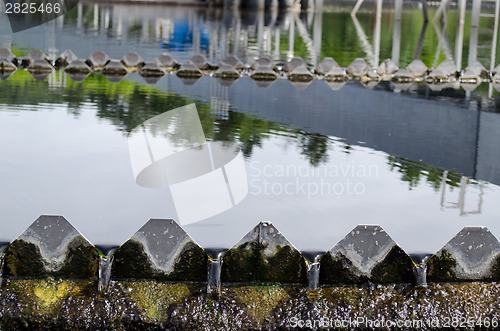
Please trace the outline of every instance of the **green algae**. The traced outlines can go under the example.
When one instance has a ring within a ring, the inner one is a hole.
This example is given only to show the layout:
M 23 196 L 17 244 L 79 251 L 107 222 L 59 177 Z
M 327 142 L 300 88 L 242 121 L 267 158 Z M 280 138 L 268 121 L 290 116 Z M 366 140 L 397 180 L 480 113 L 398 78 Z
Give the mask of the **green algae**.
M 496 260 L 492 269 L 492 281 L 496 282 L 500 282 L 500 255 L 498 256 L 497 256 Z
M 219 301 L 206 298 L 203 287 L 199 285 L 175 284 L 152 282 L 111 282 L 109 292 L 99 294 L 95 283 L 87 281 L 72 281 L 47 278 L 43 280 L 6 280 L 6 286 L 0 290 L 0 330 L 27 330 L 40 329 L 63 330 L 156 330 L 160 329 L 181 330 L 280 330 L 294 329 L 290 324 L 293 318 L 307 320 L 328 318 L 329 321 L 356 320 L 395 319 L 429 321 L 438 320 L 442 323 L 454 316 L 465 319 L 497 321 L 500 317 L 500 284 L 490 283 L 457 283 L 429 284 L 426 288 L 410 285 L 325 286 L 318 289 L 316 298 L 311 299 L 309 290 L 299 286 L 282 286 L 274 285 L 222 287 Z M 434 329 L 426 324 L 417 329 Z M 365 326 L 357 329 L 373 329 Z
M 254 318 L 257 324 L 261 325 L 274 308 L 282 301 L 291 299 L 291 297 L 286 289 L 281 286 L 238 286 L 229 288 L 230 293 L 230 297 L 234 297 L 238 301 L 242 303 L 246 307 L 246 311 L 250 316 Z
M 277 77 L 276 73 L 272 72 L 263 72 L 259 71 L 252 74 L 251 77 L 253 80 L 260 81 L 273 81 L 277 79 Z
M 370 272 L 370 276 L 360 275 L 356 272 L 356 268 L 349 259 L 339 252 L 335 257 L 329 252 L 322 256 L 320 262 L 320 284 L 331 285 L 349 285 L 362 284 L 368 282 L 372 282 L 381 284 L 400 283 L 408 283 L 415 284 L 416 280 L 413 268 L 413 263 L 410 257 L 398 246 L 394 246 L 383 260 L 378 263 Z
M 456 260 L 452 256 L 446 249 L 442 249 L 441 251 L 436 254 L 432 256 L 426 261 L 427 271 L 427 280 L 430 282 L 454 282 L 459 281 L 456 275 L 454 270 L 457 264 Z
M 307 267 L 304 259 L 300 252 L 289 246 L 278 246 L 275 254 L 271 256 L 265 256 L 264 251 L 268 245 L 255 242 L 248 242 L 231 249 L 224 255 L 221 273 L 221 279 L 223 282 L 238 283 L 253 283 L 257 282 L 264 283 L 303 284 L 307 284 Z
M 500 255 L 496 257 L 492 263 L 489 273 L 482 278 L 476 277 L 472 279 L 464 277 L 458 277 L 456 274 L 457 261 L 453 258 L 452 254 L 445 249 L 442 249 L 441 251 L 430 257 L 426 263 L 427 269 L 427 280 L 430 282 L 455 282 L 474 281 L 495 282 L 500 281 Z
M 289 75 L 289 80 L 293 82 L 311 82 L 314 78 L 312 74 L 305 74 L 297 73 L 293 73 Z
M 33 314 L 40 316 L 44 316 L 57 314 L 68 297 L 79 294 L 90 282 L 78 282 L 66 280 L 57 280 L 50 278 L 42 280 L 13 280 L 9 281 L 8 288 L 17 293 L 18 301 L 26 307 L 25 311 L 26 315 Z
M 49 286 L 45 285 L 37 286 L 33 291 L 37 298 L 39 299 L 42 306 L 51 306 L 62 298 L 70 292 L 69 288 L 67 283 L 61 283 L 54 286 L 49 285 Z
M 5 262 L 4 271 L 6 275 L 13 277 L 33 276 L 37 275 L 42 276 L 45 272 L 42 257 L 39 249 L 35 244 L 27 242 L 23 240 L 15 240 L 9 244 L 5 252 Z
M 49 276 L 53 277 L 75 279 L 94 279 L 97 275 L 99 260 L 99 251 L 83 237 L 79 235 L 74 237 L 68 245 L 67 253 L 64 261 L 57 270 L 47 270 L 42 256 L 38 246 L 34 244 L 21 239 L 18 239 L 9 244 L 5 252 L 5 274 L 11 277 L 18 278 L 41 278 Z
M 400 247 L 396 245 L 390 251 L 384 259 L 374 267 L 371 273 L 370 281 L 381 284 L 398 283 L 407 283 L 416 284 L 416 277 L 413 268 L 413 261 Z
M 378 285 L 361 287 L 353 286 L 346 286 L 324 287 L 320 289 L 318 299 L 313 301 L 307 299 L 307 290 L 303 289 L 288 301 L 284 301 L 278 305 L 268 317 L 262 329 L 294 329 L 291 321 L 295 320 L 310 321 L 324 321 L 329 324 L 323 324 L 322 328 L 334 329 L 385 330 L 389 328 L 378 327 L 368 324 L 383 320 L 395 321 L 400 320 L 414 323 L 415 327 L 407 329 L 420 329 L 424 330 L 437 329 L 436 323 L 440 323 L 441 327 L 445 325 L 447 321 L 450 325 L 453 317 L 465 320 L 497 322 L 500 315 L 500 308 L 498 296 L 500 286 L 496 284 L 466 283 L 468 284 L 435 284 L 420 288 L 409 285 Z M 363 321 L 364 324 L 355 325 L 351 324 L 341 325 L 342 321 Z
M 49 278 L 42 280 L 8 280 L 5 288 L 0 291 L 0 330 L 86 330 L 91 329 L 114 330 L 139 329 L 131 327 L 136 325 L 135 318 L 137 311 L 134 307 L 135 304 L 127 300 L 116 286 L 105 295 L 97 291 L 96 283 L 91 281 L 74 281 Z
M 208 266 L 208 259 L 207 255 L 203 249 L 194 243 L 190 242 L 183 247 L 182 251 L 176 259 L 172 271 L 167 273 L 154 267 L 142 243 L 134 240 L 129 240 L 115 251 L 111 274 L 113 279 L 146 279 L 166 281 L 176 281 L 193 282 L 206 281 L 206 277 Z
M 177 72 L 177 76 L 184 78 L 201 78 L 203 75 L 203 73 L 197 69 L 195 70 L 183 69 L 181 66 L 181 69 Z
M 176 283 L 172 284 L 147 281 L 148 282 L 120 282 L 121 288 L 126 294 L 127 298 L 136 303 L 145 321 L 153 323 L 164 322 L 168 316 L 167 313 L 169 307 L 174 304 L 179 304 L 188 298 L 193 296 L 193 293 L 199 293 L 201 289 L 199 285 L 189 285 L 181 283 Z
M 320 284 L 330 285 L 339 284 L 349 285 L 363 283 L 367 281 L 366 277 L 357 276 L 354 272 L 354 267 L 351 261 L 342 254 L 338 254 L 337 256 L 333 257 L 330 252 L 328 252 L 322 256 L 320 260 L 320 276 L 319 280 Z

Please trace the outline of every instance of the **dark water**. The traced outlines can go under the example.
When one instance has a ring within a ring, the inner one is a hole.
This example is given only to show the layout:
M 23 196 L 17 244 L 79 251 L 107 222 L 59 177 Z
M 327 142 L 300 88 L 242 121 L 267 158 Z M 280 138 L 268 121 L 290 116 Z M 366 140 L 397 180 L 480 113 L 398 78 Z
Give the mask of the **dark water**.
M 387 82 L 368 89 L 352 81 L 337 91 L 320 79 L 299 88 L 283 78 L 264 88 L 248 78 L 242 78 L 228 86 L 209 76 L 187 84 L 173 74 L 150 86 L 138 74 L 131 74 L 119 83 L 111 83 L 101 74 L 93 74 L 79 83 L 58 72 L 43 81 L 36 81 L 28 72 L 18 71 L 7 80 L 0 81 L 0 208 L 1 240 L 10 241 L 22 232 L 41 214 L 62 214 L 94 244 L 120 245 L 151 218 L 178 218 L 170 189 L 148 189 L 136 185 L 131 166 L 127 135 L 142 122 L 171 109 L 195 103 L 207 140 L 238 143 L 245 162 L 248 190 L 246 198 L 235 207 L 205 220 L 183 226 L 203 247 L 230 247 L 260 221 L 271 221 L 299 250 L 328 250 L 358 224 L 379 224 L 409 253 L 434 253 L 463 227 L 473 225 L 487 226 L 495 235 L 499 235 L 500 153 L 498 146 L 500 135 L 499 93 L 489 84 L 483 84 L 470 94 L 456 85 L 437 92 L 424 85 L 416 85 L 403 92 Z M 119 5 L 98 8 L 100 18 L 94 22 L 93 6 L 83 5 L 81 22 L 76 15 L 22 33 L 1 35 L 2 45 L 11 47 L 21 57 L 28 49 L 38 47 L 53 55 L 71 47 L 79 57 L 86 57 L 96 49 L 103 49 L 117 59 L 129 51 L 136 51 L 149 61 L 163 51 L 171 51 L 181 62 L 199 50 L 215 62 L 226 54 L 235 52 L 248 63 L 259 54 L 269 54 L 278 60 L 299 54 L 313 64 L 319 57 L 332 56 L 344 66 L 358 56 L 376 61 L 362 42 L 346 7 L 326 6 L 319 24 L 317 14 L 311 13 L 295 18 L 289 14 L 277 13 L 271 26 L 265 13 L 227 17 L 221 12 L 208 12 L 198 9 L 143 6 L 130 14 L 130 7 Z M 399 63 L 401 67 L 412 60 L 422 27 L 419 8 L 410 6 L 403 11 L 402 39 Z M 379 60 L 393 55 L 393 28 L 391 8 L 383 8 L 380 39 Z M 439 61 L 447 57 L 430 22 L 420 57 L 431 67 L 436 53 Z M 368 4 L 357 16 L 369 42 L 373 43 L 373 5 Z M 446 38 L 454 40 L 455 19 L 450 9 Z M 478 56 L 487 67 L 490 53 L 481 47 Z M 468 38 L 464 38 L 462 63 L 467 63 Z M 290 25 L 293 20 L 296 35 L 290 44 Z M 481 33 L 479 45 L 487 45 L 489 39 Z M 2 17 L 2 29 L 9 28 Z M 309 32 L 310 43 L 301 25 Z M 319 37 L 316 44 L 310 35 Z

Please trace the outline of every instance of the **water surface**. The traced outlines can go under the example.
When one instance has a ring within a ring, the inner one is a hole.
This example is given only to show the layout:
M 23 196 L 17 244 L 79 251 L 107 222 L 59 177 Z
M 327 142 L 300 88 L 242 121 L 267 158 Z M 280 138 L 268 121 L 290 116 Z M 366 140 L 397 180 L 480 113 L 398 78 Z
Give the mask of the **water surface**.
M 488 82 L 469 92 L 459 86 L 431 87 L 425 85 L 399 86 L 384 82 L 367 88 L 358 82 L 330 86 L 320 79 L 299 87 L 282 78 L 264 88 L 245 76 L 232 84 L 208 77 L 186 82 L 171 74 L 150 85 L 138 74 L 130 74 L 117 84 L 96 73 L 79 82 L 57 72 L 39 82 L 25 71 L 19 71 L 0 83 L 0 225 L 0 240 L 11 241 L 42 214 L 62 214 L 94 244 L 121 245 L 150 218 L 177 218 L 170 189 L 145 189 L 136 184 L 130 163 L 126 136 L 141 123 L 160 113 L 195 102 L 207 140 L 238 143 L 244 156 L 249 188 L 248 196 L 233 209 L 184 228 L 204 247 L 230 247 L 260 221 L 272 221 L 300 250 L 321 251 L 329 249 L 358 224 L 379 224 L 409 253 L 434 253 L 465 225 L 487 226 L 498 237 L 500 212 L 499 92 Z M 22 57 L 32 48 L 41 48 L 53 57 L 69 47 L 81 58 L 100 48 L 119 59 L 128 51 L 137 51 L 148 61 L 167 50 L 182 62 L 198 51 L 215 63 L 231 52 L 249 63 L 259 55 L 268 55 L 281 62 L 299 54 L 312 65 L 325 56 L 333 56 L 343 67 L 359 56 L 374 64 L 387 57 L 399 56 L 400 66 L 405 66 L 417 55 L 430 67 L 450 57 L 467 66 L 470 57 L 470 12 L 466 17 L 463 40 L 458 39 L 457 9 L 449 9 L 447 25 L 440 30 L 430 23 L 425 27 L 418 7 L 404 4 L 399 32 L 406 37 L 398 45 L 393 5 L 384 5 L 381 23 L 375 22 L 374 4 L 364 4 L 356 22 L 349 14 L 352 5 L 326 5 L 322 13 L 309 12 L 298 15 L 287 12 L 238 13 L 190 8 L 83 4 L 76 12 L 39 27 L 16 34 L 2 33 L 0 43 Z M 492 42 L 487 32 L 478 34 L 477 58 L 489 68 Z M 1 31 L 8 29 L 4 16 L 0 18 Z M 483 18 L 480 26 L 489 28 L 490 18 Z M 416 53 L 422 30 L 424 37 L 421 50 Z M 375 34 L 374 23 L 380 24 L 380 37 Z
M 324 82 L 318 81 L 302 91 L 285 80 L 279 80 L 269 87 L 260 89 L 251 79 L 240 79 L 228 88 L 209 76 L 187 86 L 176 76 L 164 77 L 159 88 L 136 82 L 141 77 L 133 75 L 118 84 L 111 83 L 101 74 L 93 74 L 81 83 L 57 76 L 56 80 L 66 82 L 62 87 L 49 81 L 37 82 L 29 73 L 20 71 L 1 83 L 0 104 L 1 145 L 2 217 L 5 223 L 2 240 L 10 240 L 19 234 L 40 214 L 62 214 L 95 244 L 121 244 L 150 218 L 177 218 L 169 189 L 150 189 L 137 186 L 132 173 L 126 135 L 143 121 L 163 112 L 187 104 L 196 103 L 204 132 L 209 140 L 238 142 L 244 155 L 249 187 L 249 195 L 233 209 L 184 228 L 204 247 L 230 247 L 259 221 L 272 221 L 300 250 L 327 250 L 358 224 L 381 224 L 392 237 L 410 252 L 433 252 L 439 248 L 465 225 L 485 225 L 498 235 L 499 199 L 499 155 L 493 142 L 498 140 L 498 114 L 484 110 L 473 111 L 464 106 L 478 100 L 448 102 L 442 97 L 426 98 L 410 93 L 396 93 L 383 90 L 368 90 L 354 82 L 335 92 Z M 350 92 L 368 100 L 375 97 L 393 104 L 400 98 L 409 105 L 415 102 L 424 106 L 419 109 L 388 108 L 384 102 L 367 109 L 362 103 L 329 103 L 330 99 L 349 97 Z M 221 110 L 213 100 L 225 96 L 227 108 Z M 397 116 L 391 112 L 402 112 L 407 121 L 397 124 Z M 316 104 L 302 105 L 296 102 L 314 99 L 317 92 Z M 253 100 L 233 101 L 243 96 L 240 88 Z M 468 127 L 468 118 L 478 119 L 481 123 Z M 267 94 L 272 92 L 284 98 L 273 98 Z M 216 93 L 216 86 L 229 93 Z M 421 144 L 415 139 L 432 139 Z M 396 156 L 385 150 L 396 150 Z M 469 139 L 477 144 L 468 146 Z

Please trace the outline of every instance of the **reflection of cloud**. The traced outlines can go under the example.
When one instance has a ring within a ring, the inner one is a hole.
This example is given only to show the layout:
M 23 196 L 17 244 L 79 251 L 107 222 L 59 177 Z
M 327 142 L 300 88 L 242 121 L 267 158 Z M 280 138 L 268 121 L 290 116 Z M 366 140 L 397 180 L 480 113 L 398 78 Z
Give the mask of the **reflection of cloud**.
M 130 156 L 135 179 L 137 184 L 144 187 L 159 188 L 169 185 L 180 222 L 183 225 L 194 223 L 228 210 L 243 200 L 248 192 L 247 178 L 242 154 L 238 145 L 233 143 L 211 142 L 206 141 L 195 104 L 192 104 L 163 113 L 144 122 L 130 133 L 128 139 Z

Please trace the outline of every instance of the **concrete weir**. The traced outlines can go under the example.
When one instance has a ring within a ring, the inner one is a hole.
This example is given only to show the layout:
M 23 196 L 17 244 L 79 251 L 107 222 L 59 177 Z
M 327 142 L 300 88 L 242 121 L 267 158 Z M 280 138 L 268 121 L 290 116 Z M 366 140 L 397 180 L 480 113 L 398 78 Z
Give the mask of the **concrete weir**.
M 270 283 L 306 285 L 309 262 L 320 262 L 319 285 L 339 285 L 371 283 L 384 284 L 392 283 L 403 284 L 416 284 L 415 267 L 416 262 L 378 225 L 358 225 L 330 250 L 313 258 L 307 253 L 302 254 L 271 222 L 261 222 L 231 248 L 216 258 L 212 249 L 203 250 L 173 219 L 151 219 L 127 241 L 111 253 L 113 260 L 111 280 L 142 280 L 206 282 L 209 259 L 222 258 L 221 283 Z M 97 270 L 99 256 L 104 254 L 96 248 L 63 217 L 45 215 L 39 217 L 29 228 L 7 246 L 4 252 L 5 258 L 2 275 L 7 278 L 16 279 L 52 277 L 73 279 L 92 280 L 98 276 Z M 453 281 L 500 281 L 500 243 L 486 227 L 466 227 L 437 252 L 426 261 L 429 282 Z
M 119 279 L 151 279 L 177 281 L 204 281 L 206 277 L 206 272 L 208 259 L 207 255 L 179 225 L 172 220 L 151 219 L 125 243 L 114 252 L 114 260 L 111 271 L 111 277 Z
M 83 80 L 89 72 L 103 72 L 111 82 L 118 82 L 129 73 L 137 71 L 148 82 L 156 83 L 164 74 L 175 74 L 191 85 L 204 76 L 212 76 L 227 80 L 235 80 L 244 76 L 250 76 L 260 86 L 270 86 L 265 81 L 271 82 L 279 78 L 287 78 L 298 88 L 303 88 L 314 80 L 323 80 L 332 85 L 332 89 L 340 89 L 347 80 L 360 80 L 366 88 L 371 88 L 381 81 L 392 81 L 400 91 L 409 88 L 411 82 L 427 82 L 433 90 L 440 90 L 452 83 L 460 84 L 466 91 L 473 91 L 481 82 L 490 82 L 497 85 L 500 80 L 498 67 L 489 73 L 480 62 L 471 63 L 465 70 L 457 70 L 457 66 L 450 60 L 445 60 L 433 70 L 428 69 L 421 60 L 416 59 L 405 68 L 400 68 L 390 59 L 384 60 L 379 66 L 371 68 L 365 59 L 357 58 L 345 68 L 340 67 L 334 59 L 326 57 L 315 67 L 310 65 L 298 56 L 283 65 L 277 64 L 267 56 L 262 56 L 249 64 L 245 64 L 234 55 L 229 55 L 218 64 L 211 63 L 201 54 L 196 54 L 183 64 L 179 64 L 169 53 L 162 53 L 152 62 L 147 62 L 137 53 L 129 52 L 120 59 L 111 59 L 104 51 L 94 51 L 87 60 L 78 58 L 71 50 L 67 50 L 55 59 L 49 59 L 41 50 L 33 50 L 24 58 L 18 58 L 8 49 L 0 49 L 0 73 L 2 78 L 7 79 L 16 69 L 28 69 L 37 80 L 44 80 L 52 70 L 63 70 L 78 81 Z
M 500 244 L 496 237 L 485 227 L 467 227 L 463 229 L 440 250 L 430 258 L 426 263 L 428 267 L 428 280 L 433 282 L 486 280 L 484 281 L 498 281 L 500 274 Z
M 416 281 L 413 271 L 413 263 L 410 257 L 392 239 L 381 227 L 374 225 L 359 225 L 342 240 L 322 257 L 320 261 L 321 268 L 320 275 L 320 283 L 325 284 L 360 284 L 369 281 L 375 283 L 415 283 Z
M 63 216 L 41 216 L 1 253 L 0 321 L 2 330 L 37 329 L 95 329 L 256 330 L 306 328 L 307 323 L 328 319 L 322 328 L 383 329 L 366 323 L 376 315 L 377 319 L 392 320 L 396 316 L 407 323 L 415 323 L 409 329 L 437 329 L 453 315 L 488 320 L 489 325 L 497 325 L 500 312 L 498 300 L 500 273 L 498 268 L 499 242 L 485 227 L 466 227 L 436 254 L 424 262 L 428 268 L 428 283 L 416 285 L 416 268 L 425 270 L 420 263 L 414 262 L 379 225 L 359 225 L 329 251 L 323 254 L 302 254 L 270 222 L 261 222 L 228 251 L 203 250 L 174 220 L 151 219 L 118 249 L 96 249 Z M 339 322 L 356 319 L 358 324 L 347 327 Z
M 62 216 L 40 216 L 30 227 L 6 247 L 3 275 L 10 278 L 55 277 L 62 277 L 80 279 L 92 279 L 96 275 L 98 263 L 98 253 L 94 246 L 89 242 Z
M 284 284 L 306 284 L 307 280 L 307 268 L 305 259 L 297 249 L 269 222 L 262 222 L 239 241 L 236 245 L 223 255 L 222 275 L 220 279 L 224 282 L 239 283 L 269 283 L 278 282 Z

